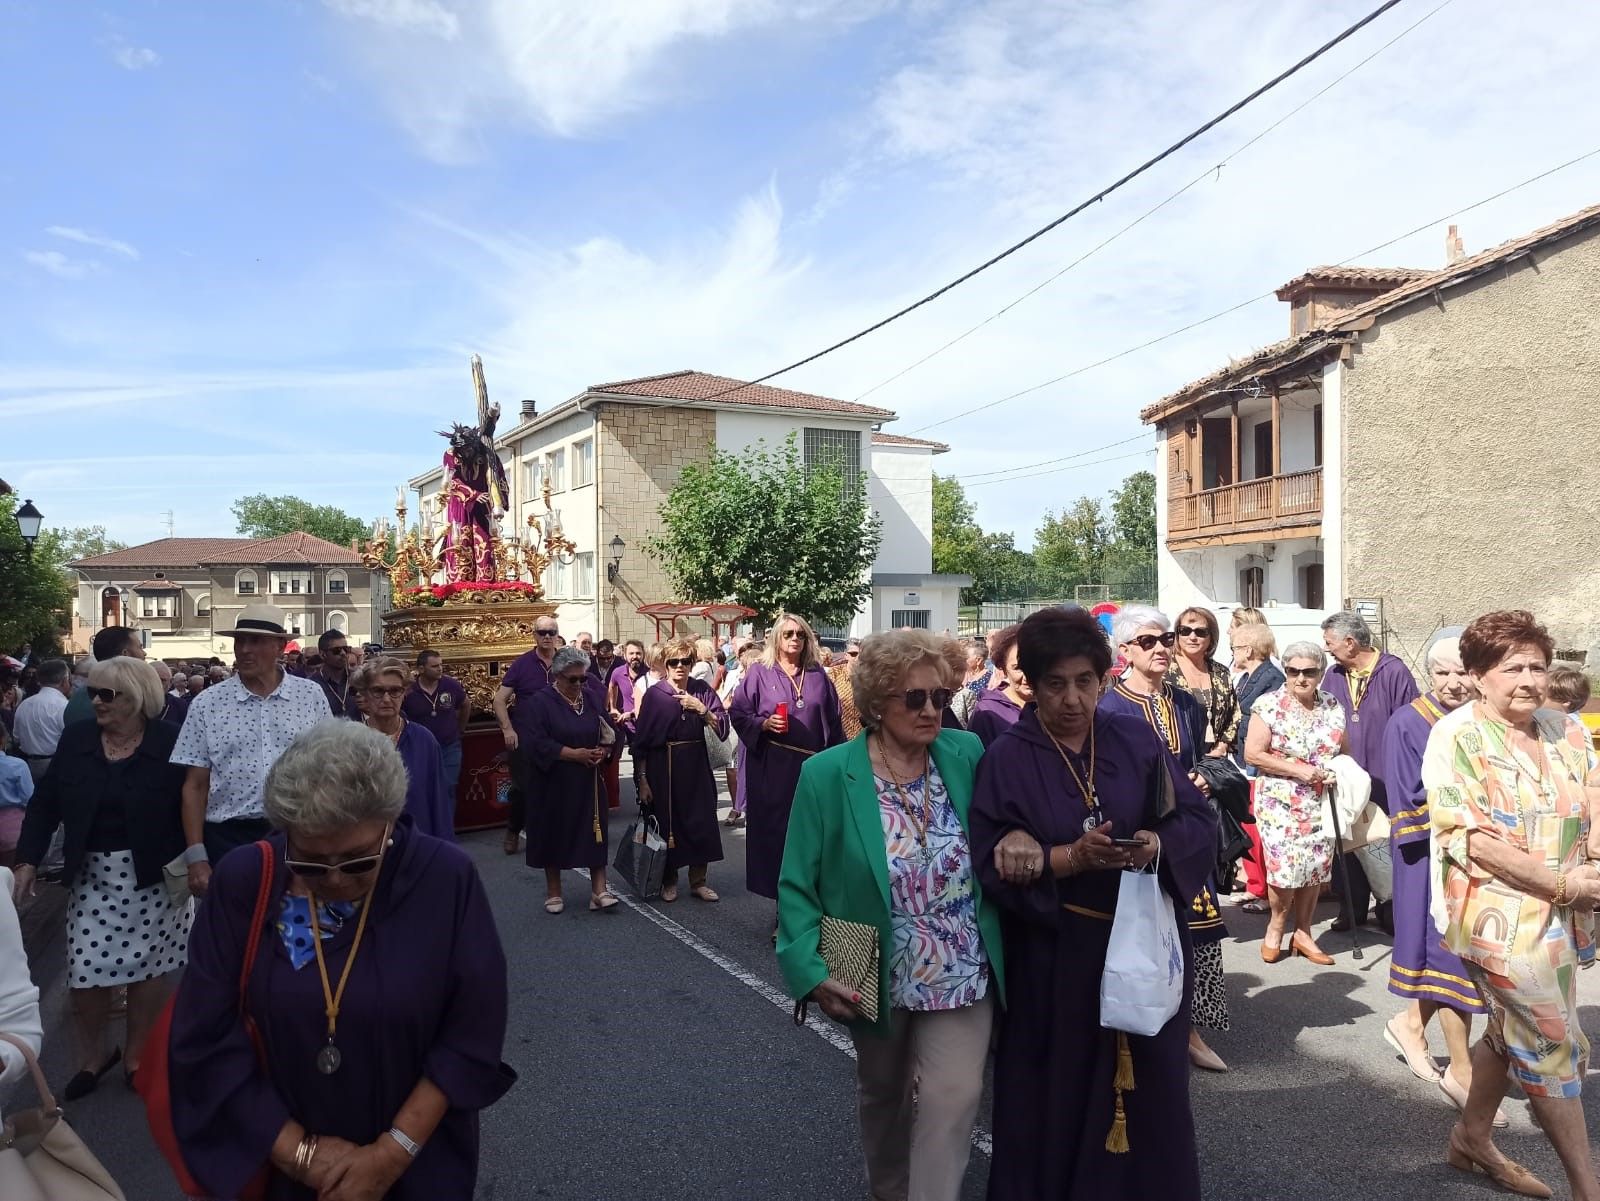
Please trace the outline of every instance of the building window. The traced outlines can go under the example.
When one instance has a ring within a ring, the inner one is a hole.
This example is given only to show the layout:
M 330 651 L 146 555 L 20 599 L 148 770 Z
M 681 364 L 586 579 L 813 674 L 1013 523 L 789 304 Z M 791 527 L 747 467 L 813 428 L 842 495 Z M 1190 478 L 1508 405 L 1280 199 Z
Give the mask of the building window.
M 859 430 L 843 430 L 807 427 L 803 429 L 803 466 L 809 471 L 817 469 L 834 468 L 842 475 L 847 491 L 859 488 L 861 473 L 861 434 Z
M 287 627 L 293 637 L 299 638 L 304 636 L 310 625 L 309 617 L 306 613 L 290 614 L 286 615 Z
M 573 443 L 573 488 L 580 487 L 594 483 L 594 440 L 589 438 Z
M 1324 609 L 1324 565 L 1320 563 L 1310 563 L 1301 568 L 1300 591 L 1300 603 L 1304 608 L 1318 610 Z
M 275 571 L 271 573 L 271 587 L 273 595 L 308 595 L 314 592 L 313 577 L 311 571 Z
M 575 555 L 573 566 L 573 597 L 578 598 L 592 598 L 595 594 L 595 581 L 594 552 L 583 552 Z
M 1323 462 L 1323 405 L 1319 403 L 1313 406 L 1313 426 L 1314 448 L 1313 459 L 1314 465 L 1320 467 Z
M 328 629 L 344 634 L 348 633 L 348 616 L 342 611 L 335 610 L 330 613 L 328 619 Z
M 565 490 L 565 449 L 558 449 L 549 453 L 546 457 L 546 470 L 551 491 L 560 492 Z
M 1270 419 L 1254 426 L 1254 469 L 1253 478 L 1270 477 L 1273 473 L 1273 427 Z
M 566 598 L 566 573 L 564 565 L 557 560 L 552 559 L 547 565 L 545 572 L 544 589 L 547 599 Z
M 211 601 L 209 593 L 203 593 L 196 598 L 195 605 L 195 613 L 197 617 L 209 617 L 211 610 Z
M 338 569 L 328 571 L 326 579 L 326 592 L 331 595 L 343 595 L 348 593 L 348 584 L 346 571 Z
M 539 499 L 543 491 L 542 459 L 536 458 L 529 458 L 523 464 L 524 500 L 532 501 Z
M 235 583 L 236 596 L 255 596 L 257 591 L 257 576 L 254 570 L 243 569 L 236 572 Z
M 1239 574 L 1239 602 L 1240 606 L 1259 608 L 1264 605 L 1264 568 L 1257 566 L 1243 568 Z
M 930 611 L 925 609 L 891 610 L 891 628 L 896 629 L 906 628 L 917 629 L 928 629 L 930 625 Z
M 140 616 L 144 618 L 172 618 L 174 611 L 174 596 L 167 594 L 158 595 L 142 594 L 140 598 Z

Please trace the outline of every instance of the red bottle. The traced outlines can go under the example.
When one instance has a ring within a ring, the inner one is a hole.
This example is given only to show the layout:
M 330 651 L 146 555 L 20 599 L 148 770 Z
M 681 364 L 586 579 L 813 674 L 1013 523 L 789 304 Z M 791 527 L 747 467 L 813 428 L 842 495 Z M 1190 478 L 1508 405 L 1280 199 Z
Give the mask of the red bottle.
M 781 733 L 786 733 L 788 729 L 788 706 L 786 702 L 781 702 L 776 705 L 775 716 L 780 719 L 780 726 L 776 732 Z

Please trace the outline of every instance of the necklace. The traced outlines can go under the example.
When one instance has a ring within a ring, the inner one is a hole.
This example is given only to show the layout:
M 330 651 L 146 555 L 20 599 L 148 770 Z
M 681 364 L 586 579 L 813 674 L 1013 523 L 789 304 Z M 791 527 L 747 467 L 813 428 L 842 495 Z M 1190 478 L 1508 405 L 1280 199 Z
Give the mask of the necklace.
M 402 736 L 408 720 L 401 716 L 399 720 L 397 727 L 392 734 L 380 729 L 379 732 L 390 738 L 394 745 L 398 748 Z M 364 717 L 363 720 L 365 724 L 374 729 L 378 728 L 370 717 Z
M 354 939 L 335 991 L 331 986 L 323 951 L 318 916 L 318 903 L 315 893 L 308 890 L 312 938 L 325 1004 L 327 1040 L 316 1056 L 315 1063 L 320 1074 L 332 1075 L 340 1069 L 342 1056 L 334 1041 L 341 1002 L 361 943 L 372 906 L 371 894 L 365 899 Z M 381 853 L 377 870 L 382 871 Z
M 1055 735 L 1040 723 L 1040 727 L 1055 746 L 1074 783 L 1078 788 L 1083 799 L 1087 814 L 1083 821 L 1082 829 L 1086 832 L 1094 829 L 1103 822 L 1095 786 L 1095 724 L 1091 716 L 1087 745 L 1087 776 L 1081 775 Z
M 581 716 L 585 709 L 585 702 L 583 693 L 580 687 L 576 704 L 571 700 L 558 688 L 557 690 L 560 694 L 564 702 L 573 710 L 575 714 Z
M 787 666 L 780 663 L 780 669 L 793 692 L 795 699 L 795 707 L 799 709 L 804 708 L 803 686 L 804 668 L 797 665 L 797 671 L 791 674 Z
M 928 794 L 929 766 L 929 756 L 925 750 L 921 775 L 923 804 L 919 807 L 912 804 L 908 793 L 893 768 L 880 734 L 878 741 L 879 754 L 902 809 L 912 826 L 921 854 L 925 859 L 928 848 L 928 832 L 931 821 L 931 799 Z
M 1120 695 L 1140 705 L 1146 720 L 1163 738 L 1169 751 L 1176 755 L 1182 755 L 1182 733 L 1177 719 L 1176 704 L 1170 689 L 1166 684 L 1149 694 L 1141 694 L 1134 691 L 1123 681 L 1119 681 L 1115 689 Z
M 142 731 L 134 735 L 115 738 L 103 730 L 101 734 L 103 751 L 107 760 L 116 761 L 126 758 L 136 750 L 144 738 Z

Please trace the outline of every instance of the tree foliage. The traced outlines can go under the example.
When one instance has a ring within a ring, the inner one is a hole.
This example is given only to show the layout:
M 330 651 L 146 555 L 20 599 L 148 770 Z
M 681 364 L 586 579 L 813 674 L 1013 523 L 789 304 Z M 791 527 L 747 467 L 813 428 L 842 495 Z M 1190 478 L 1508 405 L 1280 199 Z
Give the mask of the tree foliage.
M 65 560 L 61 558 L 59 544 L 51 537 L 60 531 L 43 531 L 31 555 L 25 554 L 20 531 L 13 517 L 6 513 L 0 517 L 0 650 L 11 651 L 28 642 L 42 655 L 53 654 L 59 645 L 59 633 L 67 626 L 74 589 L 63 569 Z
M 1115 550 L 1119 558 L 1155 563 L 1157 545 L 1156 482 L 1153 472 L 1143 471 L 1131 475 L 1112 493 L 1110 523 Z
M 846 625 L 872 593 L 869 572 L 880 542 L 880 522 L 869 510 L 864 476 L 852 488 L 837 468 L 806 469 L 793 435 L 778 449 L 759 446 L 739 455 L 714 450 L 706 462 L 686 466 L 661 510 L 663 533 L 648 540 L 647 549 L 661 564 L 681 601 L 688 603 L 735 602 L 755 609 L 762 623 L 790 609 L 822 625 Z
M 109 537 L 104 524 L 85 527 L 53 528 L 42 531 L 38 544 L 39 548 L 47 548 L 49 554 L 63 565 L 119 550 L 126 549 L 127 543 Z
M 366 535 L 369 524 L 332 505 L 315 505 L 301 498 L 287 495 L 273 497 L 262 493 L 239 498 L 231 506 L 240 535 L 253 538 L 269 538 L 297 532 L 305 532 L 342 547 Z

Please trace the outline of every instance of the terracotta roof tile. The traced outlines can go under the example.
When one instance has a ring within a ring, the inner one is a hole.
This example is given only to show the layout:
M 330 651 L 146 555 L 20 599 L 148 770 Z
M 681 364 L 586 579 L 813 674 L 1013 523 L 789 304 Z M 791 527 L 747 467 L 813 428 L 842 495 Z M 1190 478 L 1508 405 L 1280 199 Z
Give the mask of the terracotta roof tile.
M 362 560 L 355 552 L 304 532 L 296 532 L 269 539 L 249 541 L 246 545 L 208 557 L 204 563 L 256 565 L 260 564 L 287 564 L 359 566 Z
M 716 404 L 741 405 L 833 413 L 886 421 L 894 419 L 896 414 L 891 411 L 846 401 L 759 384 L 750 384 L 734 379 L 691 370 L 682 371 L 594 385 L 587 390 L 592 393 L 690 401 L 713 400 Z
M 873 444 L 919 448 L 927 448 L 935 454 L 947 453 L 950 449 L 949 445 L 941 442 L 879 432 L 874 432 L 872 439 Z
M 227 563 L 247 565 L 282 563 L 347 566 L 360 566 L 360 557 L 347 549 L 305 533 L 293 533 L 270 539 L 228 538 L 166 538 L 77 561 L 68 566 L 89 570 L 171 569 L 193 568 L 213 563 Z
M 1519 237 L 1460 260 L 1434 272 L 1420 275 L 1362 304 L 1329 315 L 1323 325 L 1265 347 L 1240 360 L 1192 382 L 1141 411 L 1140 418 L 1145 424 L 1160 420 L 1229 381 L 1249 379 L 1268 366 L 1285 365 L 1318 353 L 1367 327 L 1371 319 L 1425 295 L 1460 285 L 1491 269 L 1511 261 L 1547 243 L 1600 225 L 1600 203 L 1583 209 Z
M 1322 285 L 1332 287 L 1348 286 L 1361 288 L 1384 285 L 1396 287 L 1413 280 L 1434 274 L 1434 270 L 1415 268 L 1386 268 L 1334 265 L 1316 267 L 1287 282 L 1276 290 L 1277 299 L 1284 300 L 1293 292 L 1308 286 Z
M 195 567 L 208 557 L 247 545 L 253 540 L 236 538 L 165 538 L 70 563 L 70 567 L 92 569 L 171 568 Z

